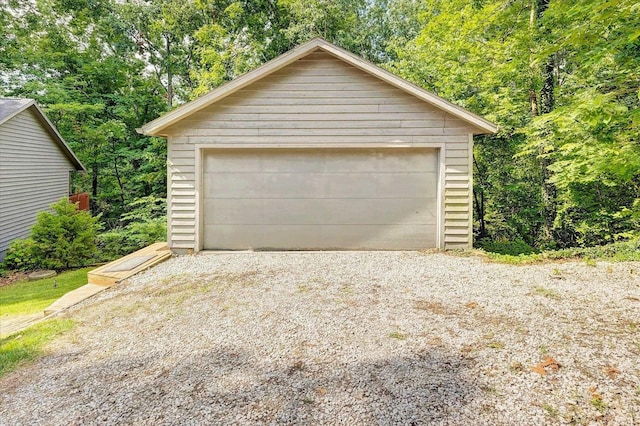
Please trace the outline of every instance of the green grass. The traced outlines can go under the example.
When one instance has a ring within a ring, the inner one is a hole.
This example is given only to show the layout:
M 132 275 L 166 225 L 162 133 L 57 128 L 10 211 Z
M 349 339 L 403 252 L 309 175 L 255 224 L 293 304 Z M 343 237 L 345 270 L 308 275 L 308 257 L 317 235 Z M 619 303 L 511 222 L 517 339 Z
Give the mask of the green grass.
M 32 281 L 25 280 L 0 288 L 0 321 L 5 321 L 11 318 L 38 313 L 42 313 L 44 309 L 64 294 L 87 283 L 87 272 L 94 268 L 84 268 L 63 273 L 51 278 Z M 21 364 L 34 359 L 42 354 L 45 344 L 57 336 L 73 327 L 73 321 L 68 319 L 56 319 L 38 323 L 24 330 L 7 337 L 0 339 L 0 377 L 16 368 Z
M 405 334 L 396 331 L 389 334 L 388 337 L 399 340 L 406 340 L 408 336 Z
M 492 247 L 486 244 L 484 249 L 473 250 L 475 254 L 486 258 L 494 262 L 517 265 L 522 265 L 540 263 L 551 261 L 570 260 L 582 259 L 590 266 L 595 266 L 595 260 L 602 260 L 615 262 L 626 261 L 640 261 L 640 238 L 629 241 L 618 242 L 602 246 L 579 248 L 571 248 L 555 250 L 549 250 L 538 253 L 505 254 L 488 250 Z
M 489 342 L 487 345 L 488 348 L 497 349 L 503 349 L 505 348 L 505 344 L 499 341 L 491 341 L 493 342 Z
M 32 281 L 22 281 L 0 288 L 0 320 L 7 317 L 17 315 L 26 315 L 41 312 L 48 306 L 63 295 L 68 292 L 84 285 L 87 283 L 87 272 L 94 268 L 83 268 L 62 273 L 54 277 L 50 278 Z M 56 284 L 54 288 L 54 280 Z
M 556 300 L 560 300 L 561 298 L 561 294 L 556 291 L 555 290 L 546 288 L 542 286 L 538 286 L 534 288 L 534 294 L 552 299 Z
M 68 319 L 56 319 L 39 323 L 25 330 L 0 340 L 0 377 L 11 371 L 15 370 L 20 364 L 30 361 L 42 354 L 45 344 L 57 336 L 73 327 L 73 321 Z

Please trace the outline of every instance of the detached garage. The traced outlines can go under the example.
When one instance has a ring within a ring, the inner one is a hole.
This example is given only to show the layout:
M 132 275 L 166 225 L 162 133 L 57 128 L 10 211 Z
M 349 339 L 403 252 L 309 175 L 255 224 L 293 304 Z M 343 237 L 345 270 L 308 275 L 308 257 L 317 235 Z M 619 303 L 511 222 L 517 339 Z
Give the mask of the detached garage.
M 495 133 L 497 126 L 321 39 L 315 39 L 142 127 L 143 134 L 168 137 L 168 204 L 169 246 L 175 251 L 268 249 L 285 250 L 470 248 L 472 241 L 472 154 L 473 134 Z

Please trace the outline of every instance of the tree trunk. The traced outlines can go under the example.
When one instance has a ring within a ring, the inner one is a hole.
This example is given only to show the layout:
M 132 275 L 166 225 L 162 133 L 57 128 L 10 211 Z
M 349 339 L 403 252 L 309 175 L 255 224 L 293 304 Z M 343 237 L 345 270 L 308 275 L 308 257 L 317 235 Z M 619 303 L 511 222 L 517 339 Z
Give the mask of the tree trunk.
M 92 166 L 92 196 L 93 198 L 97 197 L 98 191 L 98 166 L 97 162 L 94 162 Z
M 475 191 L 474 189 L 473 193 L 475 201 L 474 206 L 475 204 L 475 209 L 479 222 L 479 232 L 478 239 L 480 240 L 487 237 L 486 224 L 484 216 L 485 216 L 484 199 L 484 191 Z
M 530 109 L 532 116 L 538 116 L 539 114 L 539 110 L 538 103 L 537 94 L 534 89 L 529 89 L 530 105 Z
M 173 77 L 172 71 L 171 50 L 171 46 L 170 35 L 165 35 L 166 49 L 166 53 L 167 83 L 167 103 L 170 110 L 172 108 L 173 98 L 173 81 L 172 83 Z
M 124 208 L 125 204 L 124 191 L 124 189 L 119 171 L 117 162 L 118 158 L 117 154 L 114 154 L 113 162 L 114 168 L 114 172 L 120 191 L 120 199 L 122 207 Z M 114 140 L 113 145 L 114 153 L 116 149 L 116 144 Z
M 97 161 L 94 161 L 92 165 L 92 188 L 90 202 L 91 210 L 94 215 L 97 210 L 97 204 L 96 204 L 98 192 L 98 176 L 99 170 Z
M 553 241 L 553 236 L 552 232 L 555 220 L 557 208 L 556 207 L 556 189 L 554 184 L 550 182 L 551 176 L 551 172 L 549 169 L 551 162 L 549 158 L 545 156 L 544 148 L 540 147 L 540 161 L 542 172 L 544 219 L 544 238 L 549 241 Z M 554 70 L 554 58 L 550 57 L 543 66 L 542 73 L 542 86 L 540 94 L 540 110 L 541 114 L 550 113 L 554 107 L 554 89 L 555 85 Z
M 555 63 L 555 58 L 551 55 L 543 65 L 542 74 L 542 86 L 540 94 L 540 112 L 543 114 L 549 113 L 554 109 L 555 97 L 554 99 L 555 77 L 554 73 Z
M 556 189 L 554 184 L 550 182 L 551 174 L 549 167 L 551 163 L 550 159 L 546 156 L 545 147 L 540 144 L 539 153 L 542 181 L 543 220 L 542 239 L 546 242 L 554 241 L 553 230 L 556 214 Z M 536 70 L 535 62 L 531 59 L 531 67 L 534 73 L 541 72 L 542 82 L 539 101 L 535 90 L 532 85 L 529 91 L 530 97 L 530 108 L 532 116 L 549 113 L 554 109 L 554 97 L 555 79 L 554 72 L 555 62 L 553 57 L 549 57 L 540 71 Z M 532 0 L 530 18 L 530 25 L 532 32 L 535 31 L 538 24 L 538 20 L 543 16 L 549 5 L 550 0 Z
M 473 188 L 473 194 L 475 202 L 474 205 L 480 228 L 478 238 L 480 239 L 488 237 L 488 234 L 486 229 L 485 212 L 485 196 L 483 188 L 483 180 L 480 175 L 480 170 L 476 159 L 474 154 L 473 158 L 473 162 L 477 171 L 478 180 L 481 188 L 477 191 Z

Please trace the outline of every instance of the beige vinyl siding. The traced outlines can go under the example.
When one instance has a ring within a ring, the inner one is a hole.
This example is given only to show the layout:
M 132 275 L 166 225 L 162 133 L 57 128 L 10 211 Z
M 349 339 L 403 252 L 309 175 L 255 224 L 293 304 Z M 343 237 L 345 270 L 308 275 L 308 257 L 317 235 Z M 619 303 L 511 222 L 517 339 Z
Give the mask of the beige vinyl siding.
M 169 244 L 174 249 L 197 250 L 196 226 L 199 219 L 196 210 L 196 181 L 197 145 L 262 145 L 266 147 L 310 145 L 331 147 L 340 145 L 371 144 L 389 145 L 416 144 L 445 148 L 439 153 L 444 157 L 444 195 L 442 234 L 443 248 L 467 248 L 471 245 L 469 139 L 475 129 L 465 122 L 324 52 L 315 52 L 188 116 L 166 129 L 169 141 L 168 160 L 169 184 L 168 204 L 169 214 Z
M 0 258 L 3 258 L 9 243 L 14 239 L 27 237 L 39 211 L 47 210 L 51 204 L 63 197 L 68 196 L 70 171 L 75 170 L 74 166 L 45 129 L 32 111 L 27 109 L 0 125 Z

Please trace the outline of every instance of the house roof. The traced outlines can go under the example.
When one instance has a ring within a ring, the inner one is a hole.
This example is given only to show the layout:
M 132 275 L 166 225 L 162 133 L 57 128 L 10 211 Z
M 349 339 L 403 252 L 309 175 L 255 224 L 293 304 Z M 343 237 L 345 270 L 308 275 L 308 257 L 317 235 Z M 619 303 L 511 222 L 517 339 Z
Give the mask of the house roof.
M 86 171 L 85 168 L 51 122 L 33 99 L 13 98 L 0 98 L 0 126 L 23 111 L 30 109 L 53 139 L 59 146 L 77 170 Z
M 142 126 L 137 132 L 147 135 L 166 136 L 164 129 L 194 113 L 259 80 L 309 54 L 316 51 L 323 51 L 371 75 L 465 121 L 477 129 L 476 134 L 496 133 L 498 129 L 497 125 L 471 112 L 409 82 L 359 57 L 320 38 L 315 38 L 310 41 L 293 49 L 249 72 L 192 101 L 185 104 Z

